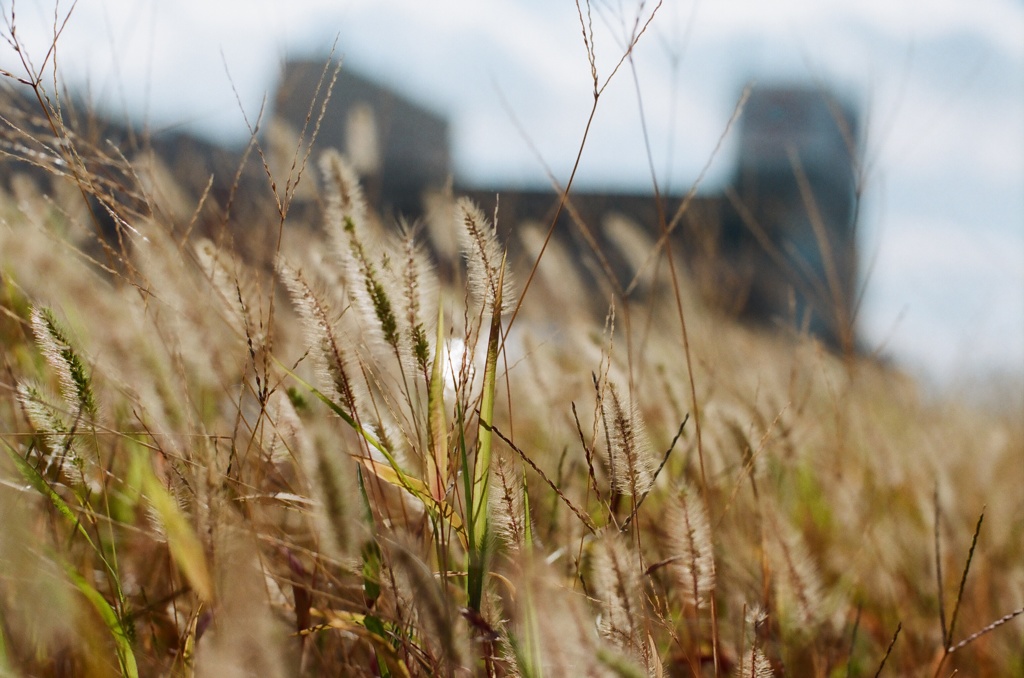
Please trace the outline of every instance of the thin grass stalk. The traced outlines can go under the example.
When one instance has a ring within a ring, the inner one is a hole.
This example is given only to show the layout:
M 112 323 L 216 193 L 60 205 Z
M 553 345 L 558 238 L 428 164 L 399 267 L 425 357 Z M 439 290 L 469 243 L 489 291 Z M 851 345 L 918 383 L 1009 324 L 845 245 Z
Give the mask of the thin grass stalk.
M 824 266 L 826 278 L 824 288 L 818 293 L 824 297 L 826 302 L 830 301 L 834 309 L 834 320 L 838 326 L 837 330 L 843 355 L 849 360 L 853 356 L 854 344 L 850 304 L 850 300 L 845 297 L 836 264 L 835 253 L 829 239 L 823 217 L 806 172 L 795 148 L 788 148 L 788 155 L 798 187 Z M 816 281 L 818 287 L 822 287 L 820 281 Z
M 671 276 L 676 312 L 680 325 L 682 344 L 689 384 L 694 423 L 701 483 L 700 486 L 706 506 L 710 506 L 710 487 L 708 483 L 701 426 L 701 409 L 696 392 L 695 375 L 687 325 L 678 275 L 671 246 L 666 243 L 665 252 Z M 711 642 L 714 668 L 716 675 L 719 671 L 720 663 L 718 640 L 719 642 L 717 605 L 713 596 L 710 601 L 711 625 L 712 623 Z M 663 218 L 660 222 L 666 240 L 669 230 Z
M 943 574 L 941 558 L 939 493 L 938 485 L 936 481 L 933 494 L 934 514 L 934 549 L 937 586 L 937 596 L 939 611 L 940 628 L 944 646 L 948 647 L 950 638 L 948 630 L 944 600 L 943 583 Z
M 659 225 L 662 232 L 658 242 L 658 247 L 664 247 L 672 281 L 673 292 L 677 315 L 680 322 L 682 344 L 685 360 L 686 372 L 689 378 L 689 392 L 693 416 L 701 482 L 700 488 L 706 505 L 710 508 L 710 489 L 707 479 L 701 421 L 702 413 L 696 393 L 695 374 L 680 286 L 669 238 L 681 221 L 711 165 L 711 159 L 709 159 L 672 217 L 671 221 L 667 221 L 664 214 L 659 220 Z M 710 607 L 712 630 L 711 636 L 714 670 L 717 675 L 720 668 L 717 602 L 713 595 L 710 600 Z M 735 122 L 738 118 L 749 95 L 749 87 L 743 93 L 714 149 L 711 158 L 717 157 L 718 151 Z M 635 284 L 639 278 L 634 278 Z
M 499 429 L 491 426 L 491 431 L 508 446 L 519 455 L 520 459 L 536 473 L 548 486 L 554 494 L 557 500 L 561 500 L 574 514 L 587 529 L 593 534 L 598 533 L 598 528 L 589 515 L 574 505 L 560 488 L 558 484 L 552 481 L 536 463 L 530 457 Z
M 887 648 L 885 655 L 884 655 L 876 672 L 873 678 L 879 678 L 881 675 L 885 665 L 892 652 L 893 649 L 902 629 L 902 622 L 899 622 L 890 643 Z
M 962 649 L 981 637 L 1003 625 L 1024 614 L 1024 606 L 1002 616 L 978 631 L 966 637 L 955 645 L 948 648 L 948 654 L 951 654 Z
M 559 191 L 559 200 L 542 245 L 534 261 L 506 326 L 506 332 L 510 331 L 525 300 L 527 292 L 536 274 L 544 254 L 554 234 L 562 213 L 569 205 L 569 195 L 581 163 L 583 153 L 588 141 L 592 125 L 596 117 L 600 99 L 603 93 L 650 25 L 661 6 L 661 1 L 654 7 L 644 23 L 635 30 L 624 52 L 602 84 L 598 76 L 590 2 L 586 2 L 587 18 L 585 22 L 580 2 L 576 0 L 576 8 L 589 63 L 593 87 L 593 100 L 570 174 L 564 188 Z M 549 170 L 548 175 L 557 188 L 558 184 Z
M 969 551 L 960 582 L 957 595 L 951 617 L 948 632 L 944 644 L 947 653 L 951 644 L 962 600 L 967 577 L 972 563 L 981 528 L 984 518 L 984 511 L 982 511 L 977 522 Z
M 958 648 L 953 646 L 952 641 L 967 578 L 973 559 L 984 517 L 984 511 L 982 511 L 977 522 L 969 551 L 962 574 L 957 594 L 946 634 L 943 639 L 943 653 L 937 665 L 935 675 L 937 677 L 948 657 Z
M 545 671 L 542 631 L 536 603 L 538 574 L 536 562 L 530 556 L 532 552 L 528 537 L 525 548 L 528 552 L 525 564 L 526 573 L 524 580 L 526 584 L 521 591 L 521 600 L 519 604 L 520 618 L 517 628 L 517 633 L 510 633 L 509 638 L 510 648 L 515 661 L 515 668 L 518 674 L 524 678 L 543 678 Z
M 533 531 L 532 518 L 529 499 L 528 488 L 526 481 L 526 468 L 522 469 L 521 480 L 523 507 L 522 515 L 523 525 L 523 548 L 528 559 L 532 557 L 533 553 Z
M 850 678 L 852 674 L 854 652 L 859 631 L 862 613 L 862 605 L 858 605 L 857 611 L 852 630 L 847 659 L 845 678 Z

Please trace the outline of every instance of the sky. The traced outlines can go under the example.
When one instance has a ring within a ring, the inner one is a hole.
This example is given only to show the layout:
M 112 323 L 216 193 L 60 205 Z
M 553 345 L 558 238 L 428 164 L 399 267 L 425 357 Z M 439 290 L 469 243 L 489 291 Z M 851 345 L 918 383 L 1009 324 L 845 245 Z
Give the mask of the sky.
M 907 369 L 940 387 L 1000 378 L 1024 392 L 1024 4 L 1018 0 L 774 0 L 664 0 L 634 53 L 635 76 L 627 63 L 602 92 L 577 179 L 578 187 L 646 189 L 652 184 L 640 116 L 641 105 L 659 186 L 685 192 L 707 167 L 703 187 L 711 192 L 729 176 L 737 151 L 728 136 L 716 151 L 743 86 L 750 82 L 826 83 L 856 104 L 867 117 L 860 230 L 865 293 L 859 328 L 867 346 L 891 356 Z M 58 44 L 57 65 L 64 81 L 104 108 L 159 129 L 184 128 L 230 144 L 246 139 L 244 115 L 254 118 L 284 59 L 293 55 L 324 56 L 333 44 L 345 66 L 376 78 L 451 119 L 455 171 L 460 182 L 484 185 L 542 184 L 547 170 L 564 182 L 572 166 L 593 102 L 593 87 L 575 3 L 570 0 L 289 0 L 78 0 Z M 621 0 L 592 1 L 598 80 L 608 78 L 637 15 L 648 16 L 656 3 Z M 46 0 L 15 4 L 2 0 L 0 6 L 29 56 L 41 63 L 52 38 L 55 14 L 62 20 L 72 5 Z M 14 50 L 0 44 L 0 66 L 19 73 Z

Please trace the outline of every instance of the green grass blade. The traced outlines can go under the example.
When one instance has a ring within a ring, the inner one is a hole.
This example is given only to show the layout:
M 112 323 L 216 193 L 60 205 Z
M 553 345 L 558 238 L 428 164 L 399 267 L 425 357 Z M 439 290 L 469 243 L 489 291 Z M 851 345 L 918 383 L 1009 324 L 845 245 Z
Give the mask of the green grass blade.
M 181 510 L 174 498 L 160 483 L 150 469 L 144 467 L 142 480 L 143 492 L 163 526 L 171 556 L 184 576 L 200 599 L 205 602 L 213 601 L 213 583 L 207 564 L 203 546 L 187 518 Z
M 10 663 L 8 659 L 6 638 L 3 631 L 4 625 L 4 621 L 2 616 L 0 616 L 0 677 L 14 676 L 15 675 L 11 668 Z
M 54 491 L 43 477 L 10 444 L 4 441 L 5 448 L 10 458 L 21 475 L 31 486 L 51 503 L 57 511 L 69 521 L 99 556 L 103 559 L 103 554 L 100 548 L 96 545 L 72 508 Z
M 524 542 L 523 547 L 528 557 L 532 556 L 533 552 L 533 527 L 531 517 L 531 513 L 528 488 L 526 481 L 526 470 L 524 467 L 522 477 L 523 505 Z
M 377 667 L 381 678 L 390 678 L 392 674 L 388 665 L 388 658 L 384 649 L 386 641 L 388 637 L 387 631 L 383 623 L 379 617 L 368 613 L 363 619 L 364 627 L 373 635 L 381 639 L 381 643 L 372 643 L 377 661 Z
M 624 657 L 616 653 L 600 647 L 597 651 L 596 657 L 600 663 L 602 665 L 621 678 L 645 678 L 648 674 L 630 662 Z
M 9 457 L 24 479 L 53 505 L 57 512 L 68 520 L 94 551 L 112 578 L 119 599 L 121 598 L 120 583 L 116 571 L 105 557 L 101 548 L 94 541 L 71 507 L 52 489 L 44 478 L 8 443 L 3 441 Z M 123 675 L 128 676 L 138 676 L 137 664 L 131 648 L 129 637 L 115 611 L 102 595 L 77 572 L 66 564 L 64 569 L 73 582 L 94 607 L 110 630 L 114 638 Z
M 485 576 L 489 534 L 489 486 L 492 449 L 492 435 L 498 354 L 500 349 L 502 292 L 505 262 L 503 258 L 496 290 L 488 340 L 479 419 L 477 453 L 473 469 L 473 480 L 470 500 L 470 543 L 468 589 L 470 608 L 480 611 Z
M 444 336 L 444 320 L 443 309 L 439 303 L 435 352 L 428 394 L 428 425 L 429 449 L 426 458 L 427 479 L 431 495 L 437 501 L 442 501 L 447 493 L 448 444 L 444 397 L 444 362 L 443 358 Z
M 517 667 L 522 675 L 531 678 L 544 678 L 544 666 L 541 648 L 540 628 L 534 598 L 535 590 L 529 585 L 523 593 L 523 614 L 520 628 L 521 638 L 513 637 L 513 649 L 516 660 Z
M 134 653 L 132 649 L 130 635 L 113 608 L 100 593 L 77 572 L 69 566 L 65 566 L 66 573 L 78 589 L 95 609 L 111 633 L 115 644 L 122 675 L 131 678 L 138 678 L 138 668 Z

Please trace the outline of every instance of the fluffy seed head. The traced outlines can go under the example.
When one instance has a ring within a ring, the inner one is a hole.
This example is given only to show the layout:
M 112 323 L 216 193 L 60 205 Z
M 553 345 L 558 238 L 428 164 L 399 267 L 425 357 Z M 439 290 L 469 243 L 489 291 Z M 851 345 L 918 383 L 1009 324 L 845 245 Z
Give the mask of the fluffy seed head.
M 366 204 L 363 192 L 356 173 L 349 163 L 335 149 L 329 149 L 322 154 L 320 161 L 320 166 L 327 196 L 327 204 L 325 216 L 329 229 L 339 228 L 344 229 L 354 228 L 356 224 L 360 224 L 366 221 Z
M 505 265 L 503 250 L 499 243 L 495 229 L 475 204 L 467 198 L 463 198 L 458 201 L 456 211 L 463 253 L 467 262 L 470 289 L 480 298 L 484 299 L 487 306 L 493 308 L 498 297 L 500 286 L 501 312 L 505 312 L 509 309 L 513 299 L 511 274 Z
M 368 337 L 382 342 L 393 351 L 402 353 L 399 320 L 396 314 L 395 301 L 400 298 L 401 286 L 389 250 L 378 242 L 379 238 L 371 237 L 364 197 L 354 170 L 336 151 L 327 151 L 322 158 L 321 163 L 328 195 L 328 206 L 326 212 L 326 226 L 334 241 L 336 253 L 340 261 L 346 292 L 363 322 L 361 327 Z
M 29 383 L 20 383 L 18 387 L 18 400 L 41 442 L 45 457 L 43 473 L 47 473 L 53 465 L 57 464 L 65 471 L 64 463 L 68 462 L 75 467 L 81 467 L 82 461 L 76 450 L 74 437 L 70 435 L 69 427 L 58 410 L 50 404 L 50 400 L 42 394 L 38 387 Z
M 235 316 L 241 326 L 250 331 L 255 327 L 248 306 L 243 295 L 242 286 L 238 275 L 232 271 L 228 264 L 229 256 L 223 252 L 210 240 L 201 237 L 194 245 L 195 254 L 200 265 L 226 309 Z M 262 343 L 264 337 L 260 336 L 256 340 Z
M 625 543 L 618 535 L 608 535 L 597 543 L 592 559 L 591 575 L 594 595 L 603 602 L 599 627 L 602 635 L 622 651 L 648 664 L 649 649 L 644 639 L 643 621 L 645 617 L 642 599 L 642 589 L 637 555 L 630 552 Z
M 774 673 L 770 663 L 764 653 L 759 648 L 754 648 L 744 653 L 734 675 L 737 678 L 774 678 Z
M 525 502 L 522 469 L 504 455 L 498 455 L 494 466 L 493 483 L 496 491 L 490 494 L 492 525 L 495 533 L 510 550 L 516 552 L 524 548 L 526 537 L 526 521 L 530 519 L 525 513 Z
M 426 374 L 431 357 L 430 338 L 430 321 L 424 318 L 429 318 L 431 314 L 424 314 L 426 300 L 436 298 L 436 279 L 416 239 L 418 228 L 406 226 L 403 222 L 400 249 L 402 257 L 401 274 L 401 293 L 399 300 L 398 315 L 408 346 L 416 365 Z
M 318 370 L 318 376 L 328 395 L 351 410 L 355 407 L 355 396 L 352 383 L 348 376 L 347 360 L 343 347 L 344 343 L 330 319 L 328 308 L 320 296 L 312 288 L 300 272 L 288 265 L 283 259 L 279 259 L 277 268 L 297 310 L 302 318 L 307 339 L 311 346 L 311 351 Z
M 775 540 L 774 557 L 776 594 L 783 618 L 805 633 L 814 633 L 819 625 L 825 620 L 826 614 L 823 587 L 818 570 L 809 553 L 800 534 L 794 528 L 788 528 Z
M 688 486 L 668 510 L 666 521 L 669 531 L 667 542 L 673 561 L 670 566 L 679 592 L 687 603 L 700 609 L 708 606 L 715 587 L 716 575 L 711 530 L 707 512 L 700 495 Z
M 613 383 L 608 383 L 601 402 L 602 418 L 606 430 L 608 446 L 607 458 L 613 491 L 620 494 L 639 498 L 651 489 L 654 479 L 655 464 L 645 426 L 635 405 L 624 402 L 617 387 Z
M 31 322 L 38 346 L 52 369 L 58 374 L 62 393 L 70 411 L 74 414 L 81 413 L 91 419 L 95 419 L 97 412 L 97 405 L 92 388 L 91 379 L 84 361 L 71 344 L 66 332 L 59 323 L 51 310 L 44 307 L 34 307 L 31 314 Z

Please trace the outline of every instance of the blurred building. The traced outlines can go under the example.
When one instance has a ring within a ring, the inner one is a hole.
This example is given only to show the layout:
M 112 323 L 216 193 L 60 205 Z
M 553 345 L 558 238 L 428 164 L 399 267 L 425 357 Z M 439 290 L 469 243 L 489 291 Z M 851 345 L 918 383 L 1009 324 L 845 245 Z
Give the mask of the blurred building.
M 738 153 L 731 179 L 721 194 L 693 196 L 574 190 L 560 212 L 560 196 L 549 189 L 527 190 L 496 186 L 455 186 L 455 195 L 469 195 L 490 216 L 500 195 L 499 228 L 510 242 L 522 224 L 555 226 L 554 235 L 582 271 L 598 308 L 611 296 L 642 292 L 650 283 L 650 266 L 657 257 L 654 244 L 667 232 L 703 296 L 725 312 L 757 322 L 778 323 L 813 334 L 835 349 L 854 350 L 857 271 L 856 227 L 859 126 L 856 111 L 822 86 L 762 86 L 751 91 L 740 120 Z M 5 84 L 0 93 L 7 124 L 0 127 L 0 188 L 13 192 L 10 179 L 19 172 L 43 182 L 77 173 L 89 179 L 88 198 L 93 221 L 108 240 L 116 240 L 120 222 L 160 211 L 162 221 L 193 230 L 195 201 L 204 196 L 199 225 L 217 233 L 249 229 L 237 242 L 245 243 L 254 259 L 272 256 L 275 230 L 263 227 L 276 216 L 299 150 L 315 159 L 325 147 L 342 149 L 361 175 L 369 202 L 385 217 L 400 215 L 414 220 L 425 213 L 425 196 L 450 184 L 452 171 L 448 120 L 364 76 L 319 61 L 298 60 L 284 64 L 273 100 L 272 121 L 261 130 L 261 154 L 226 149 L 185 134 L 143 134 L 126 125 L 92 114 L 75 128 L 76 167 L 69 165 L 31 101 Z M 288 200 L 289 209 L 316 210 L 314 182 L 306 180 Z M 162 200 L 156 189 L 176 183 L 187 196 Z M 147 177 L 162 174 L 175 181 L 152 181 L 152 189 L 145 188 Z M 297 223 L 315 216 L 288 211 Z M 317 128 L 315 147 L 307 146 Z M 274 184 L 277 198 L 267 190 Z
M 369 199 L 386 213 L 414 214 L 422 210 L 422 191 L 446 183 L 452 172 L 448 120 L 390 89 L 343 67 L 337 74 L 317 135 L 316 149 L 337 148 L 345 153 L 361 176 Z M 320 114 L 320 105 L 335 74 L 335 68 L 321 60 L 288 61 L 284 66 L 274 98 L 273 113 L 275 120 L 288 126 L 295 137 L 305 128 L 309 137 Z
M 685 195 L 573 191 L 556 229 L 598 283 L 606 283 L 610 291 L 636 289 L 643 276 L 611 232 L 615 214 L 639 225 L 652 245 L 667 228 L 688 265 L 689 275 L 707 300 L 726 313 L 756 322 L 779 324 L 816 336 L 831 347 L 845 351 L 856 350 L 855 316 L 857 273 L 856 221 L 859 126 L 856 111 L 835 94 L 818 86 L 762 86 L 751 91 L 740 119 L 737 158 L 729 183 L 720 194 L 702 194 L 687 200 Z M 560 199 L 550 191 L 530 191 L 475 187 L 464 191 L 491 211 L 500 192 L 500 216 L 508 225 L 528 220 L 551 224 Z
M 776 86 L 752 89 L 740 120 L 738 156 L 732 179 L 723 197 L 728 204 L 722 210 L 722 258 L 730 276 L 740 287 L 733 292 L 746 291 L 745 313 L 760 317 L 787 314 L 814 334 L 843 349 L 853 349 L 853 323 L 857 276 L 856 228 L 859 127 L 855 110 L 834 94 L 819 87 Z

